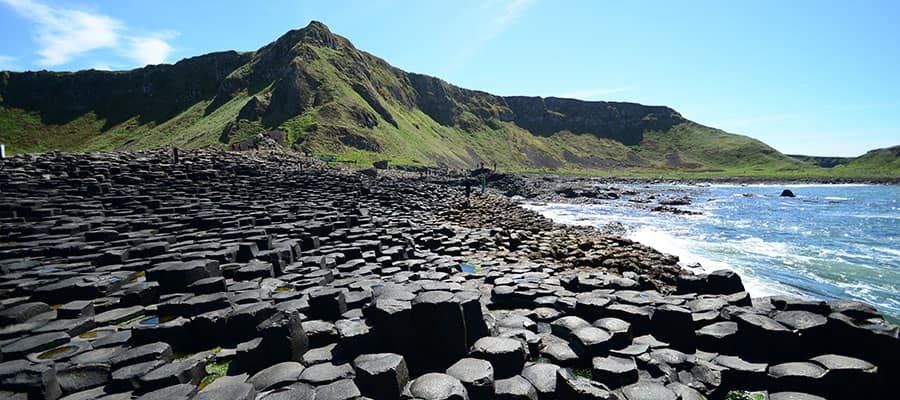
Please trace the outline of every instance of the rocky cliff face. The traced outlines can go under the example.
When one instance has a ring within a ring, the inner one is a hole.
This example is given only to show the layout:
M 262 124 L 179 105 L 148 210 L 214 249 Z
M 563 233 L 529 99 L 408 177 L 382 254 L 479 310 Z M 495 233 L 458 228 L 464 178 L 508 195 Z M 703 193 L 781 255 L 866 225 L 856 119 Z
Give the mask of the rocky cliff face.
M 89 112 L 93 112 L 100 118 L 106 120 L 106 127 L 111 127 L 139 115 L 139 123 L 162 122 L 178 114 L 199 101 L 213 97 L 227 75 L 249 60 L 249 55 L 231 51 L 204 55 L 183 60 L 173 65 L 157 65 L 124 72 L 114 72 L 90 70 L 73 73 L 41 72 L 7 73 L 0 84 L 0 105 L 39 112 L 45 124 L 63 124 Z
M 505 97 L 506 102 L 514 114 L 513 121 L 518 125 L 538 135 L 549 135 L 561 131 L 570 131 L 574 133 L 588 133 L 615 140 L 627 145 L 636 145 L 642 141 L 644 132 L 652 130 L 665 131 L 678 124 L 688 122 L 679 113 L 667 107 L 661 106 L 645 106 L 640 104 L 616 102 L 591 102 L 551 97 L 547 98 L 533 97 Z
M 327 90 L 321 74 L 313 68 L 322 51 L 339 53 L 328 61 L 352 89 L 380 118 L 355 105 L 341 104 L 337 112 L 349 115 L 363 128 L 370 128 L 382 121 L 398 126 L 386 103 L 410 109 L 417 108 L 441 125 L 457 127 L 470 132 L 499 126 L 499 122 L 511 122 L 538 135 L 546 136 L 562 130 L 613 139 L 629 145 L 638 144 L 646 130 L 662 130 L 685 121 L 677 112 L 666 107 L 652 107 L 628 103 L 586 102 L 568 99 L 529 97 L 503 97 L 457 87 L 434 77 L 402 71 L 367 53 L 358 50 L 346 39 L 331 33 L 326 26 L 313 21 L 305 28 L 291 31 L 254 53 L 220 52 L 183 60 L 173 65 L 152 66 L 125 72 L 85 71 L 73 73 L 38 72 L 8 73 L 0 85 L 3 106 L 39 112 L 45 124 L 62 124 L 88 112 L 94 112 L 109 128 L 138 115 L 140 123 L 154 122 L 158 124 L 176 115 L 201 100 L 212 100 L 206 110 L 207 115 L 239 95 L 253 94 L 235 118 L 260 122 L 262 126 L 272 128 L 313 108 L 339 100 L 333 91 Z

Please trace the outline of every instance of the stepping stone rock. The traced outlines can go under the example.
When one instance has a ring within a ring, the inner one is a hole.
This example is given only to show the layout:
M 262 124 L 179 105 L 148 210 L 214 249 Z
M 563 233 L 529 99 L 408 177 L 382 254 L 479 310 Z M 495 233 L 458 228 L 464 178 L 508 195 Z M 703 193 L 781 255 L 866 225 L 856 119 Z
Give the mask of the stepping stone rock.
M 582 318 L 574 316 L 565 316 L 554 321 L 550 324 L 552 333 L 557 336 L 563 339 L 570 340 L 573 336 L 575 331 L 581 328 L 591 326 L 591 324 Z
M 253 385 L 254 389 L 260 392 L 275 389 L 292 384 L 297 382 L 304 369 L 303 365 L 297 362 L 292 361 L 288 361 L 273 365 L 258 372 L 251 377 L 248 382 Z
M 823 390 L 823 378 L 828 370 L 817 364 L 809 362 L 789 362 L 770 366 L 768 369 L 768 374 L 771 379 L 771 388 L 775 390 L 784 391 L 798 391 L 815 393 Z
M 487 361 L 481 359 L 471 358 L 463 358 L 451 366 L 447 370 L 447 374 L 460 380 L 467 390 L 470 400 L 490 399 L 494 397 L 495 391 L 494 370 L 492 365 Z
M 70 342 L 70 337 L 66 333 L 60 332 L 51 332 L 29 336 L 3 344 L 0 348 L 0 353 L 2 353 L 2 359 L 13 359 L 22 357 L 30 353 L 41 352 L 55 348 Z
M 576 330 L 573 334 L 572 347 L 578 354 L 584 357 L 592 357 L 605 354 L 609 351 L 609 341 L 612 337 L 607 331 L 602 329 L 591 326 L 587 326 Z
M 609 391 L 609 388 L 601 383 L 574 374 L 571 370 L 564 368 L 557 369 L 557 379 L 556 398 L 562 400 L 618 400 L 615 394 Z
M 343 379 L 349 379 L 354 377 L 354 368 L 349 364 L 340 364 L 324 363 L 307 367 L 301 374 L 299 378 L 300 381 L 316 386 L 327 384 Z
M 494 368 L 494 374 L 496 378 L 503 379 L 511 377 L 521 372 L 527 357 L 527 350 L 524 343 L 516 339 L 497 337 L 485 337 L 478 340 L 473 346 L 470 352 L 472 357 L 483 359 L 491 363 Z
M 452 293 L 443 291 L 420 292 L 412 302 L 412 317 L 417 330 L 416 336 L 420 358 L 413 358 L 423 371 L 443 371 L 454 362 L 466 354 L 466 329 L 461 306 Z
M 361 398 L 362 394 L 352 379 L 344 379 L 325 385 L 317 387 L 315 393 L 316 400 L 348 400 Z
M 623 400 L 677 400 L 678 398 L 677 394 L 673 391 L 658 383 L 651 381 L 640 381 L 640 382 L 627 386 L 621 389 Z
M 316 389 L 308 384 L 302 383 L 297 383 L 285 388 L 277 390 L 266 395 L 261 400 L 314 400 L 316 395 Z
M 256 392 L 252 384 L 237 382 L 221 385 L 214 388 L 207 387 L 205 390 L 200 391 L 194 399 L 195 400 L 254 400 L 256 396 Z
M 440 373 L 427 373 L 417 378 L 408 384 L 401 398 L 408 399 L 435 400 L 469 400 L 468 395 L 466 390 L 462 383 L 457 379 L 449 375 Z
M 780 392 L 776 393 L 769 393 L 769 400 L 827 400 L 826 398 L 810 394 L 797 392 Z
M 634 359 L 611 356 L 607 357 L 595 357 L 592 361 L 592 373 L 593 379 L 605 383 L 611 388 L 617 388 L 638 382 L 638 370 Z
M 499 400 L 538 400 L 538 393 L 534 386 L 526 379 L 520 375 L 516 375 L 510 378 L 497 380 L 495 383 L 495 398 Z
M 532 384 L 537 392 L 539 400 L 545 400 L 554 398 L 556 392 L 557 382 L 557 371 L 560 367 L 556 365 L 547 363 L 533 364 L 524 368 L 521 375 Z
M 56 370 L 52 364 L 33 364 L 23 360 L 12 360 L 0 363 L 0 387 L 4 390 L 9 390 L 27 394 L 29 399 L 49 399 L 54 400 L 60 397 L 62 393 L 57 377 Z
M 391 353 L 378 353 L 376 354 L 364 354 L 357 357 L 353 360 L 353 365 L 356 375 L 356 382 L 361 392 L 366 396 L 376 400 L 387 399 L 398 399 L 409 380 L 409 373 L 403 356 Z

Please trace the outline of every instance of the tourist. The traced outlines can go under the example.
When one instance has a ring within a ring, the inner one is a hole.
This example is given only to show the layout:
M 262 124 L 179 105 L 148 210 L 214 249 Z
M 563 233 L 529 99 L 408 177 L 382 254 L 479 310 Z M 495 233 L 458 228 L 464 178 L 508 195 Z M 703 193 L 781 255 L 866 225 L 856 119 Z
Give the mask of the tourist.
M 465 187 L 466 201 L 466 208 L 469 208 L 470 206 L 471 185 L 471 183 L 467 178 Z
M 481 177 L 481 193 L 484 194 L 486 190 L 486 178 L 483 174 Z

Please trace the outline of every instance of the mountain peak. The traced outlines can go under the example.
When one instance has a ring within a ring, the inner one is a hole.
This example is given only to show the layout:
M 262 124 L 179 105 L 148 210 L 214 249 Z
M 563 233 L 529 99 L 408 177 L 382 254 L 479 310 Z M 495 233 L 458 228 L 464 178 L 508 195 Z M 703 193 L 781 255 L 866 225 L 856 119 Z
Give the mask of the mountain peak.
M 337 36 L 333 34 L 325 24 L 319 21 L 312 20 L 306 27 L 300 29 L 301 35 L 301 40 L 318 45 L 331 48 L 337 48 L 340 41 Z

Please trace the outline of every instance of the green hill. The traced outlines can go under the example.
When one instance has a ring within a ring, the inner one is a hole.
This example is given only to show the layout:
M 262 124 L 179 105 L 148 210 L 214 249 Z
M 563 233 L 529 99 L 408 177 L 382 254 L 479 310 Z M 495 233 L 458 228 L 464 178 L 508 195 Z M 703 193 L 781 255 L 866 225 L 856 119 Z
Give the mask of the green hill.
M 283 144 L 303 151 L 337 155 L 340 159 L 364 162 L 390 158 L 394 164 L 462 166 L 495 162 L 505 169 L 621 174 L 804 175 L 828 174 L 828 170 L 786 156 L 759 141 L 695 124 L 668 107 L 630 103 L 516 96 L 506 97 L 460 88 L 434 77 L 401 71 L 379 58 L 355 48 L 347 39 L 331 33 L 325 25 L 314 21 L 305 28 L 292 31 L 252 53 L 222 52 L 186 59 L 172 65 L 160 65 L 122 72 L 81 71 L 73 73 L 39 72 L 2 72 L 0 76 L 0 140 L 13 153 L 55 150 L 82 151 L 153 148 L 170 144 L 188 148 L 253 144 L 260 133 L 283 139 Z M 865 174 L 866 166 L 846 171 Z

